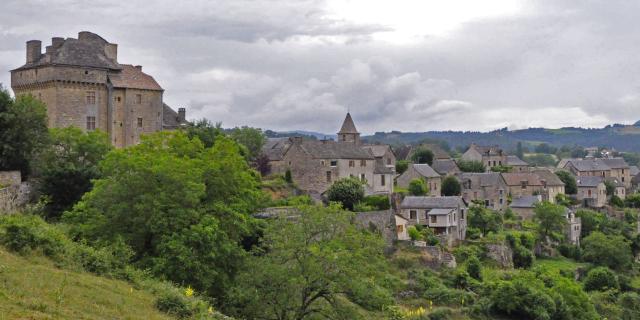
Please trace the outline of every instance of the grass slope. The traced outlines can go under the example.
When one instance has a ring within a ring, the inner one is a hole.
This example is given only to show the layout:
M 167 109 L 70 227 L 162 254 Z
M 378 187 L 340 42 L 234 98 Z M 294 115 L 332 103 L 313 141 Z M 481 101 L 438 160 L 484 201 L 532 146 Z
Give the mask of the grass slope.
M 155 298 L 149 293 L 132 288 L 130 284 L 122 281 L 112 280 L 85 273 L 72 272 L 56 268 L 52 262 L 45 258 L 39 257 L 24 257 L 13 254 L 0 247 L 0 320 L 9 319 L 170 319 L 170 317 L 156 310 L 154 306 Z

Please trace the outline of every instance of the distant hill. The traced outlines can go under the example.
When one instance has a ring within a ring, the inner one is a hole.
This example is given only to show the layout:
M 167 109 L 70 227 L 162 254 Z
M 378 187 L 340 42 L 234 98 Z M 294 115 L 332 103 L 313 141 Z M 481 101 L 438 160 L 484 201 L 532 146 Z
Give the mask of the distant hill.
M 633 125 L 623 125 L 619 124 L 609 125 L 603 128 L 583 128 L 569 127 L 557 129 L 533 128 L 518 130 L 509 130 L 505 128 L 489 132 L 453 131 L 407 132 L 394 131 L 390 132 L 378 132 L 373 135 L 363 137 L 366 141 L 393 144 L 414 144 L 426 139 L 446 141 L 451 148 L 463 148 L 474 142 L 481 145 L 498 145 L 507 150 L 514 150 L 518 142 L 531 146 L 544 143 L 556 146 L 581 146 L 586 147 L 593 146 L 613 148 L 619 151 L 640 152 L 640 120 Z

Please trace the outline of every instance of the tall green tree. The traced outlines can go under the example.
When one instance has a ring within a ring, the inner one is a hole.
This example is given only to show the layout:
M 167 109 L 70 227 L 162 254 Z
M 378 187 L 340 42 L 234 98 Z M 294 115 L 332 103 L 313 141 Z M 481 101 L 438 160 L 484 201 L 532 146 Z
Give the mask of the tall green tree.
M 100 174 L 98 164 L 112 148 L 109 138 L 105 132 L 95 131 L 86 133 L 75 127 L 69 127 L 61 129 L 51 129 L 50 133 L 51 139 L 50 144 L 39 154 L 36 163 L 40 193 L 49 198 L 44 211 L 48 218 L 57 219 L 63 211 L 71 208 L 91 187 L 91 180 L 99 178 Z
M 414 179 L 410 181 L 408 188 L 409 194 L 413 195 L 414 196 L 422 196 L 426 195 L 429 191 L 427 186 L 424 180 L 420 178 L 416 179 Z
M 21 95 L 14 99 L 9 95 L 8 91 L 4 89 L 0 86 L 0 171 L 5 170 L 20 170 L 24 177 L 28 176 L 31 171 L 36 152 L 46 144 L 48 139 L 46 106 L 31 95 Z
M 570 172 L 562 170 L 560 170 L 555 173 L 559 178 L 565 185 L 565 192 L 566 194 L 570 194 L 572 195 L 577 193 L 577 183 L 575 178 Z
M 534 219 L 538 224 L 538 233 L 541 241 L 545 241 L 550 238 L 553 239 L 562 239 L 564 228 L 567 222 L 565 215 L 565 207 L 545 201 L 544 202 L 538 203 L 534 209 Z
M 592 233 L 582 241 L 583 251 L 583 258 L 588 261 L 600 266 L 605 266 L 615 270 L 624 270 L 630 266 L 633 258 L 630 244 L 622 235 L 606 235 L 603 233 L 597 231 Z
M 337 206 L 322 207 L 316 206 L 299 207 L 300 214 L 293 219 L 290 215 L 276 218 L 268 222 L 261 247 L 256 250 L 241 274 L 237 277 L 236 284 L 226 302 L 225 311 L 231 315 L 245 319 L 279 319 L 283 320 L 320 319 L 354 319 L 355 315 L 346 314 L 344 295 L 367 309 L 380 310 L 385 306 L 393 304 L 393 297 L 385 290 L 378 285 L 384 277 L 388 268 L 383 252 L 384 244 L 379 235 L 357 229 L 351 222 L 353 215 L 342 210 Z
M 483 235 L 487 235 L 490 232 L 499 232 L 502 228 L 503 220 L 502 216 L 498 213 L 482 206 L 478 205 L 474 205 L 470 208 L 468 216 L 469 227 L 471 227 L 479 229 Z
M 247 152 L 247 158 L 252 161 L 256 159 L 261 152 L 262 148 L 266 141 L 266 137 L 263 132 L 259 129 L 258 129 L 245 126 L 241 127 L 237 127 L 231 130 L 230 136 L 239 143 L 246 148 Z
M 102 178 L 95 180 L 93 189 L 84 195 L 81 201 L 63 215 L 63 221 L 70 225 L 70 232 L 74 238 L 84 239 L 88 241 L 108 242 L 121 237 L 134 251 L 133 263 L 137 267 L 150 270 L 156 276 L 193 287 L 214 298 L 220 298 L 230 284 L 245 255 L 241 243 L 246 237 L 252 235 L 254 222 L 251 215 L 265 199 L 259 188 L 259 175 L 248 167 L 237 144 L 228 137 L 218 136 L 211 148 L 206 148 L 198 138 L 191 139 L 182 131 L 170 132 L 161 132 L 145 137 L 139 145 L 110 152 L 100 164 Z
M 221 123 L 214 123 L 209 120 L 205 118 L 196 121 L 191 125 L 187 126 L 184 130 L 190 139 L 196 137 L 203 143 L 206 148 L 212 147 L 218 137 L 224 134 Z
M 462 172 L 482 173 L 486 171 L 486 167 L 485 166 L 482 162 L 478 161 L 467 161 L 461 160 L 456 163 Z
M 345 209 L 353 210 L 355 204 L 361 202 L 364 198 L 365 193 L 363 183 L 356 178 L 344 178 L 339 180 L 338 180 L 331 185 L 327 191 L 327 196 L 329 201 L 340 203 Z
M 413 163 L 422 164 L 427 164 L 432 165 L 434 159 L 434 155 L 432 151 L 428 149 L 419 147 L 421 148 L 416 149 L 414 153 L 412 155 L 411 159 Z
M 461 186 L 458 180 L 453 176 L 448 176 L 443 179 L 442 183 L 441 190 L 443 196 L 459 196 L 461 193 Z

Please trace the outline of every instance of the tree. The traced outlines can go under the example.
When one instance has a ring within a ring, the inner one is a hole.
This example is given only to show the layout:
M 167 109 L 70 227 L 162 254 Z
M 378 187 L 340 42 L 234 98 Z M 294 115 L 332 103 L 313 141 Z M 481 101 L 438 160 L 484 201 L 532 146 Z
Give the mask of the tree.
M 583 239 L 582 243 L 584 250 L 583 256 L 585 260 L 600 266 L 605 266 L 615 270 L 623 270 L 632 264 L 632 253 L 630 245 L 622 235 L 606 235 L 598 231 L 593 232 L 587 237 Z
M 565 194 L 569 194 L 572 195 L 577 193 L 577 183 L 575 178 L 570 172 L 562 170 L 556 172 L 556 174 L 561 181 L 565 184 Z
M 441 190 L 443 196 L 459 196 L 461 192 L 461 186 L 458 180 L 453 176 L 448 176 L 443 179 L 442 183 Z
M 551 146 L 546 143 L 541 143 L 535 147 L 535 152 L 537 153 L 550 154 L 554 154 L 557 152 L 557 148 Z
M 487 235 L 490 232 L 497 232 L 501 230 L 503 221 L 502 216 L 498 213 L 479 205 L 472 205 L 469 211 L 468 217 L 469 227 L 477 228 L 481 231 L 483 235 Z
M 567 222 L 565 215 L 565 207 L 545 201 L 544 202 L 538 203 L 534 209 L 534 219 L 538 224 L 538 232 L 541 241 L 547 241 L 548 238 L 558 239 L 562 238 L 565 226 Z
M 606 180 L 604 182 L 606 188 L 606 192 L 607 196 L 611 196 L 614 195 L 616 186 L 615 185 L 612 181 Z
M 427 164 L 432 165 L 434 157 L 434 155 L 432 151 L 428 149 L 422 148 L 417 148 L 413 154 L 411 158 L 411 159 L 413 163 L 422 164 Z
M 473 278 L 477 280 L 482 281 L 482 266 L 480 260 L 474 255 L 468 259 L 467 264 L 467 271 L 469 275 Z
M 600 230 L 601 225 L 604 225 L 604 221 L 608 218 L 604 214 L 594 211 L 585 209 L 581 209 L 576 212 L 576 217 L 579 217 L 581 220 L 581 237 L 584 238 L 590 235 L 592 232 Z
M 85 133 L 80 129 L 75 127 L 69 127 L 61 129 L 50 129 L 51 142 L 38 156 L 36 167 L 39 178 L 39 192 L 48 198 L 48 202 L 45 207 L 47 218 L 57 219 L 63 211 L 70 209 L 91 187 L 91 181 L 100 177 L 98 164 L 112 148 L 109 138 L 106 133 L 99 131 L 93 131 Z
M 611 289 L 619 290 L 619 284 L 617 276 L 610 269 L 606 267 L 598 267 L 589 271 L 585 279 L 584 284 L 585 290 L 590 291 L 605 291 Z
M 546 167 L 551 167 L 555 166 L 556 162 L 556 159 L 550 154 L 546 154 L 543 153 L 539 154 L 535 154 L 526 156 L 523 160 L 533 166 Z
M 623 208 L 625 204 L 625 203 L 621 198 L 616 195 L 612 195 L 610 200 L 610 204 L 614 206 L 619 208 Z
M 247 150 L 247 158 L 250 160 L 254 160 L 259 155 L 266 140 L 265 136 L 260 129 L 244 126 L 239 128 L 237 127 L 231 130 L 230 136 L 239 143 L 244 146 Z
M 236 284 L 225 303 L 225 312 L 238 318 L 247 319 L 276 319 L 355 318 L 343 313 L 344 296 L 369 310 L 380 310 L 384 306 L 393 304 L 394 300 L 390 293 L 377 285 L 385 276 L 385 270 L 389 270 L 383 253 L 384 243 L 377 234 L 359 230 L 351 223 L 352 214 L 333 205 L 326 208 L 315 206 L 299 207 L 300 214 L 293 219 L 287 216 L 277 217 L 268 223 L 265 229 L 262 244 L 248 260 L 247 265 L 236 279 Z
M 92 242 L 108 242 L 121 237 L 135 254 L 132 262 L 136 267 L 149 270 L 155 276 L 191 286 L 213 298 L 220 298 L 230 284 L 245 255 L 241 242 L 254 233 L 254 221 L 250 216 L 267 199 L 259 189 L 259 175 L 248 167 L 236 142 L 224 136 L 218 136 L 211 148 L 206 148 L 198 138 L 191 139 L 181 131 L 169 132 L 160 132 L 144 137 L 139 145 L 111 151 L 100 164 L 102 178 L 95 180 L 93 189 L 84 195 L 71 211 L 65 212 L 62 219 L 70 228 L 69 232 L 74 238 Z
M 353 210 L 355 204 L 356 204 L 363 200 L 364 196 L 364 190 L 363 183 L 359 180 L 355 178 L 344 178 L 335 182 L 331 185 L 327 191 L 327 194 L 329 201 L 337 202 L 341 203 L 344 208 L 349 210 Z
M 397 174 L 401 174 L 405 172 L 408 168 L 409 162 L 405 160 L 398 160 L 396 163 L 396 172 Z
M 456 163 L 462 172 L 482 173 L 486 171 L 486 167 L 485 166 L 482 162 L 478 161 L 467 161 L 461 160 Z
M 625 198 L 625 202 L 626 206 L 633 208 L 640 208 L 640 193 L 636 193 L 629 195 Z
M 414 196 L 422 196 L 426 195 L 429 191 L 427 186 L 423 179 L 417 178 L 419 179 L 414 179 L 410 181 L 408 188 L 409 194 L 410 194 Z
M 524 153 L 523 149 L 522 142 L 519 141 L 517 144 L 516 149 L 516 156 L 521 159 L 525 158 L 524 157 Z
M 24 178 L 30 174 L 36 152 L 46 144 L 48 138 L 46 106 L 31 95 L 20 95 L 16 99 L 12 99 L 8 92 L 0 84 L 0 171 L 16 170 L 20 170 Z
M 206 148 L 212 147 L 218 137 L 223 135 L 222 124 L 220 123 L 214 123 L 205 118 L 198 120 L 192 125 L 188 126 L 185 130 L 186 133 L 189 138 L 192 139 L 196 137 L 203 143 Z

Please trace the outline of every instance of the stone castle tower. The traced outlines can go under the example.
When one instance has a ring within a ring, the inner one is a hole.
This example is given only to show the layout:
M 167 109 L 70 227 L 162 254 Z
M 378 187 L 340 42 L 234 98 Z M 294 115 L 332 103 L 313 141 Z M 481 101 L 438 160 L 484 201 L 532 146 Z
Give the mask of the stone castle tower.
M 357 145 L 361 144 L 360 138 L 360 134 L 357 130 L 355 126 L 354 122 L 349 112 L 347 114 L 340 130 L 337 134 L 339 142 L 351 142 Z
M 75 126 L 88 131 L 98 129 L 107 132 L 114 146 L 123 147 L 138 143 L 141 135 L 167 129 L 173 129 L 186 122 L 184 108 L 180 108 L 179 114 L 163 103 L 163 90 L 153 77 L 143 72 L 141 66 L 137 65 L 120 64 L 117 60 L 117 44 L 110 43 L 95 33 L 84 31 L 79 33 L 77 39 L 54 37 L 43 55 L 40 40 L 31 40 L 26 43 L 26 64 L 11 71 L 11 86 L 15 94 L 32 94 L 46 104 L 49 127 L 59 127 Z

